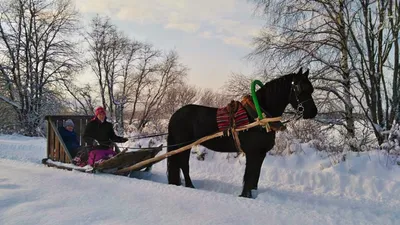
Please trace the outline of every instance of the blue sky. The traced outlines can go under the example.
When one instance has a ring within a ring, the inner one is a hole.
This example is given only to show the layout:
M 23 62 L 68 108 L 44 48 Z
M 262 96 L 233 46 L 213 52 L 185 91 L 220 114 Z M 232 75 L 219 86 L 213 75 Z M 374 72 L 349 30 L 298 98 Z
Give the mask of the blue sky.
M 254 16 L 254 4 L 249 3 L 245 0 L 76 0 L 76 5 L 79 11 L 87 18 L 96 13 L 109 16 L 116 25 L 129 36 L 137 40 L 149 42 L 157 48 L 164 50 L 176 50 L 180 56 L 181 62 L 189 68 L 189 83 L 194 84 L 202 88 L 209 88 L 218 89 L 225 83 L 232 72 L 248 74 L 253 72 L 253 65 L 246 60 L 245 56 L 252 51 L 251 38 L 255 36 L 262 27 L 263 21 Z

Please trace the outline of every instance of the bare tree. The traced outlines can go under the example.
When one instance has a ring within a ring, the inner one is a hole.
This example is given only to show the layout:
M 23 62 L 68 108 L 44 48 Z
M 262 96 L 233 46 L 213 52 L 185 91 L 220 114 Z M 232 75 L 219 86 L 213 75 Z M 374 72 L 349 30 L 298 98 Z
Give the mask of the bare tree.
M 18 118 L 20 126 L 24 128 L 24 134 L 35 135 L 35 130 L 50 110 L 56 109 L 48 106 L 52 104 L 53 95 L 57 94 L 56 89 L 60 81 L 71 79 L 71 75 L 79 66 L 75 44 L 67 38 L 77 33 L 78 14 L 74 9 L 70 0 L 22 0 L 12 1 L 0 0 L 0 45 L 2 56 L 0 60 L 0 78 L 6 85 L 6 98 L 17 105 L 12 106 Z
M 118 86 L 118 90 L 115 96 L 114 103 L 116 106 L 116 115 L 117 129 L 120 135 L 123 133 L 124 127 L 124 115 L 125 109 L 129 102 L 133 94 L 131 86 L 134 85 L 132 77 L 134 76 L 135 66 L 140 57 L 139 52 L 143 45 L 142 43 L 135 41 L 129 41 L 124 51 L 123 59 L 121 63 L 122 71 L 122 81 Z
M 198 92 L 198 88 L 189 85 L 185 83 L 179 83 L 175 85 L 171 85 L 168 89 L 163 101 L 161 108 L 161 112 L 164 119 L 166 119 L 170 117 L 173 113 L 181 107 L 185 105 L 195 103 Z
M 264 30 L 259 37 L 255 38 L 255 44 L 256 48 L 253 53 L 253 56 L 262 58 L 264 62 L 272 63 L 274 67 L 281 71 L 291 72 L 301 66 L 305 66 L 310 65 L 313 69 L 313 79 L 317 81 L 316 89 L 333 95 L 339 110 L 345 122 L 343 125 L 347 131 L 347 137 L 352 138 L 355 136 L 353 104 L 350 91 L 353 78 L 349 72 L 347 48 L 347 43 L 349 38 L 343 25 L 344 24 L 343 11 L 344 1 L 332 1 L 304 0 L 298 1 L 286 0 L 284 1 L 256 1 L 259 5 L 264 7 L 265 12 L 271 13 L 269 19 L 268 29 Z
M 187 76 L 187 68 L 179 63 L 179 59 L 178 54 L 174 51 L 170 51 L 164 55 L 161 62 L 159 63 L 157 71 L 151 77 L 150 84 L 151 84 L 144 94 L 143 110 L 139 118 L 138 128 L 142 128 L 146 124 L 149 119 L 150 113 L 155 113 L 159 111 L 165 96 L 169 87 L 181 82 L 183 78 Z
M 114 105 L 119 103 L 114 97 L 119 77 L 122 76 L 122 69 L 123 57 L 125 57 L 126 50 L 129 46 L 129 40 L 111 23 L 109 18 L 104 18 L 97 16 L 92 19 L 91 30 L 87 33 L 87 37 L 86 39 L 89 45 L 90 58 L 89 63 L 97 78 L 99 86 L 99 90 L 103 107 L 107 108 L 109 113 L 109 117 L 113 118 L 115 114 L 115 110 Z
M 151 82 L 150 76 L 158 70 L 157 58 L 160 57 L 161 53 L 160 51 L 154 49 L 153 45 L 145 44 L 140 49 L 138 53 L 139 55 L 138 62 L 135 64 L 133 73 L 131 71 L 131 77 L 128 81 L 129 83 L 127 91 L 130 96 L 128 100 L 130 104 L 131 108 L 131 115 L 129 120 L 129 124 L 132 124 L 139 107 L 140 103 L 146 101 L 142 97 L 143 92 L 150 86 Z
M 349 54 L 351 63 L 359 83 L 361 95 L 356 95 L 356 98 L 364 112 L 373 129 L 378 142 L 382 143 L 384 138 L 381 130 L 390 130 L 394 119 L 400 118 L 399 109 L 399 91 L 400 86 L 399 69 L 400 62 L 399 57 L 399 49 L 400 9 L 398 1 L 378 1 L 360 0 L 353 6 L 360 10 L 352 11 L 347 8 L 348 13 L 347 24 L 353 47 L 353 53 Z
M 390 128 L 390 120 L 398 116 L 398 68 L 399 62 L 398 54 L 392 54 L 398 45 L 399 9 L 397 1 L 343 0 L 335 1 L 309 0 L 295 1 L 291 0 L 277 1 L 272 0 L 266 1 L 253 0 L 270 16 L 267 27 L 255 41 L 256 48 L 252 56 L 259 57 L 265 62 L 273 63 L 273 69 L 283 69 L 289 72 L 292 68 L 302 65 L 309 65 L 314 69 L 313 78 L 317 82 L 316 89 L 326 93 L 319 96 L 331 96 L 330 100 L 325 102 L 329 104 L 329 108 L 342 115 L 343 125 L 347 131 L 347 139 L 355 138 L 355 126 L 356 114 L 363 113 L 370 121 L 371 126 L 379 143 L 383 142 L 380 130 Z M 393 78 L 389 83 L 385 69 L 391 70 Z M 392 82 L 392 90 L 387 88 Z M 363 107 L 366 103 L 367 107 Z
M 11 105 L 8 101 L 4 96 L 7 96 L 6 85 L 0 82 L 0 98 L 4 100 L 0 100 L 0 118 L 2 118 L 2 121 L 0 127 L 0 132 L 5 133 L 9 131 L 9 130 L 15 132 L 15 130 L 13 129 L 16 124 L 17 119 L 14 112 L 13 105 L 14 104 L 16 104 L 16 107 L 19 107 L 19 105 L 11 102 Z
M 204 90 L 200 90 L 198 95 L 198 99 L 196 103 L 207 106 L 212 107 L 222 107 L 227 105 L 232 99 L 230 99 L 222 93 L 219 93 L 211 89 L 202 89 Z
M 258 79 L 257 78 L 244 75 L 245 74 L 238 74 L 235 73 L 231 74 L 223 89 L 224 94 L 229 98 L 240 100 L 243 96 L 250 94 L 251 87 L 251 83 L 254 79 Z
M 72 105 L 74 109 L 73 111 L 79 114 L 91 115 L 94 111 L 97 104 L 96 103 L 96 97 L 94 97 L 95 90 L 92 88 L 94 87 L 89 84 L 85 84 L 83 87 L 79 87 L 75 85 L 71 82 L 64 81 L 64 87 L 67 93 L 69 93 L 73 98 L 72 102 L 68 100 L 66 104 L 68 104 Z
M 178 54 L 173 51 L 165 54 L 161 51 L 156 49 L 150 44 L 146 44 L 131 40 L 126 37 L 119 31 L 115 25 L 111 24 L 110 19 L 97 16 L 92 21 L 91 30 L 88 34 L 87 40 L 89 44 L 90 54 L 90 64 L 93 71 L 97 77 L 100 95 L 103 106 L 108 108 L 110 118 L 116 115 L 118 131 L 122 133 L 124 120 L 125 111 L 131 110 L 128 123 L 132 124 L 135 118 L 139 129 L 143 127 L 150 118 L 152 113 L 158 110 L 169 87 L 180 81 L 186 74 L 187 68 L 179 63 Z

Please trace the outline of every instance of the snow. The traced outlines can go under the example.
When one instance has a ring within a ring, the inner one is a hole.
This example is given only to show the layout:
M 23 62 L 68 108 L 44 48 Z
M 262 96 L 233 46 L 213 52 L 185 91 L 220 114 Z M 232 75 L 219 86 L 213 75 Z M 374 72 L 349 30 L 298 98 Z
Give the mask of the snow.
M 40 163 L 46 152 L 46 139 L 26 137 L 17 135 L 0 135 L 0 224 L 8 225 L 17 224 L 85 225 L 118 224 L 229 224 L 280 224 L 284 225 L 301 224 L 399 224 L 400 214 L 400 170 L 399 166 L 389 164 L 383 152 L 371 151 L 367 153 L 347 153 L 345 162 L 332 166 L 326 153 L 313 150 L 309 144 L 302 144 L 296 147 L 296 153 L 286 156 L 274 156 L 268 155 L 264 162 L 255 199 L 248 199 L 237 197 L 241 190 L 245 159 L 241 157 L 234 158 L 232 154 L 224 154 L 207 151 L 204 162 L 197 160 L 196 155 L 192 153 L 191 166 L 191 176 L 196 189 L 168 185 L 166 177 L 166 161 L 155 164 L 150 174 L 141 174 L 140 178 L 130 178 L 106 174 L 93 174 L 49 168 Z M 141 147 L 150 141 L 141 139 Z M 205 150 L 200 145 L 199 150 Z

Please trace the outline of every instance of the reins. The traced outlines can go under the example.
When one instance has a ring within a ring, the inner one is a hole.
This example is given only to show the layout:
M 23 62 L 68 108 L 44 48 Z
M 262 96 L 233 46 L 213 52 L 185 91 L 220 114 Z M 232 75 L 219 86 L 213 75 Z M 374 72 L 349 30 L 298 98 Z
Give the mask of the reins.
M 233 137 L 234 141 L 239 145 L 235 147 L 237 147 L 240 152 L 240 142 L 236 132 L 247 130 L 253 127 L 260 126 L 266 128 L 267 132 L 271 131 L 270 128 L 269 123 L 277 122 L 282 124 L 281 120 L 281 116 L 277 117 L 267 118 L 267 112 L 260 107 L 255 93 L 255 86 L 259 85 L 262 89 L 263 85 L 260 81 L 257 80 L 252 82 L 252 94 L 253 102 L 257 115 L 254 122 L 238 128 L 234 126 L 229 128 Z M 149 164 L 158 162 L 174 155 L 190 149 L 194 146 L 199 145 L 204 142 L 215 138 L 220 137 L 225 135 L 226 131 L 222 131 L 194 140 L 168 146 L 162 146 L 165 148 L 181 145 L 182 147 L 165 153 L 147 160 L 142 161 L 134 165 L 119 170 L 114 173 L 119 174 L 137 169 Z M 310 100 L 310 99 L 300 102 L 299 100 L 297 91 L 294 83 L 292 80 L 291 87 L 289 97 L 289 103 L 293 91 L 296 97 L 297 105 L 296 112 L 293 118 L 286 121 L 284 123 L 288 122 L 295 118 L 296 120 L 303 116 L 304 108 L 303 103 Z M 151 136 L 156 136 L 167 135 L 163 134 L 157 135 L 148 135 Z M 134 147 L 129 149 L 135 149 Z M 188 143 L 188 145 L 184 144 Z
M 164 136 L 169 134 L 167 133 L 159 133 L 161 134 L 157 134 L 143 135 L 139 135 L 131 137 L 133 139 L 141 139 L 153 137 Z
M 251 99 L 253 102 L 255 110 L 257 114 L 257 118 L 253 119 L 260 120 L 267 118 L 268 112 L 260 106 L 256 94 L 256 84 L 261 88 L 264 86 L 262 82 L 258 80 L 254 80 L 251 84 Z M 288 102 L 293 92 L 295 94 L 296 100 L 299 103 L 294 113 L 293 117 L 280 123 L 284 124 L 288 123 L 294 120 L 299 120 L 303 115 L 304 110 L 303 103 L 308 101 L 312 99 L 305 100 L 301 102 L 299 102 L 298 96 L 294 82 L 292 80 L 291 85 L 290 92 Z M 134 139 L 141 139 L 168 135 L 168 133 L 161 133 L 160 134 L 140 135 L 132 137 L 130 138 Z M 170 145 L 162 146 L 162 148 L 174 147 L 191 143 L 195 142 L 201 138 L 197 138 L 186 142 Z M 238 129 L 232 128 L 231 127 L 230 132 L 233 135 L 234 139 L 238 140 L 237 133 Z M 127 147 L 117 146 L 121 148 L 125 148 L 135 150 L 139 150 L 144 148 L 136 147 Z M 266 123 L 262 126 L 266 127 L 267 131 L 270 130 L 269 124 Z M 274 120 L 273 122 L 279 122 Z
M 188 145 L 181 147 L 180 148 L 149 159 L 140 162 L 129 167 L 124 168 L 119 170 L 115 172 L 115 174 L 119 174 L 137 169 L 142 167 L 148 164 L 158 162 L 163 160 L 171 156 L 190 149 L 194 146 L 198 145 L 204 142 L 224 135 L 224 131 L 221 131 L 201 138 L 194 142 Z M 281 117 L 276 117 L 272 118 L 265 118 L 261 120 L 257 119 L 253 122 L 240 128 L 236 129 L 237 133 L 239 131 L 247 130 L 253 127 L 260 126 L 265 126 L 265 124 L 270 122 L 279 121 L 281 120 Z
M 201 138 L 198 138 L 188 141 L 176 144 L 170 145 L 162 146 L 162 148 L 174 147 L 177 146 L 184 145 L 195 142 L 196 141 L 200 139 Z M 149 147 L 145 148 L 137 147 L 128 147 L 118 146 L 119 148 L 123 148 L 135 150 L 147 149 L 156 148 L 154 147 Z

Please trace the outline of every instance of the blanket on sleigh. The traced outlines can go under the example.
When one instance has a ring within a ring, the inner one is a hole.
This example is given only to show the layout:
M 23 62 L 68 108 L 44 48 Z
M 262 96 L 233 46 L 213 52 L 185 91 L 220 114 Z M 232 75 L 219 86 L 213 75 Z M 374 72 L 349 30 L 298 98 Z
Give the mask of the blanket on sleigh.
M 97 149 L 89 151 L 86 149 L 82 149 L 73 160 L 73 164 L 77 165 L 82 167 L 88 165 L 92 166 L 103 161 L 108 159 L 116 155 L 116 151 L 115 153 L 112 149 L 105 149 L 107 150 L 101 149 Z

